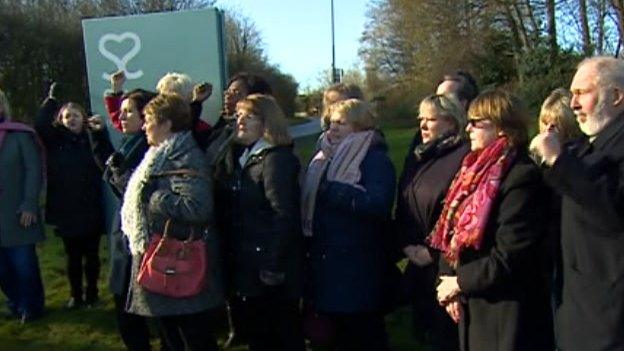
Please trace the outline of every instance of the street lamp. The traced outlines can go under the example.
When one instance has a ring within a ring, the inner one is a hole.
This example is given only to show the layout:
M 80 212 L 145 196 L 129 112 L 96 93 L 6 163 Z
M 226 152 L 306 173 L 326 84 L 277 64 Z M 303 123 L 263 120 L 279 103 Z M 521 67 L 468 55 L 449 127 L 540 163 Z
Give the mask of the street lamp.
M 332 47 L 332 66 L 331 70 L 332 76 L 332 82 L 335 83 L 339 83 L 339 78 L 337 74 L 335 63 L 335 43 L 334 16 L 334 0 L 331 0 L 331 25 Z

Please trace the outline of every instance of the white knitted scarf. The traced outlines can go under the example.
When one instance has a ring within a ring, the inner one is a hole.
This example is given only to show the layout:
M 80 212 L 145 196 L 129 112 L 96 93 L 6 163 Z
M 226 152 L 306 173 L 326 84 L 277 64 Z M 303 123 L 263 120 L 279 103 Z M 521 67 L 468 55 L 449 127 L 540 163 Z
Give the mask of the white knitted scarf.
M 121 226 L 122 232 L 127 236 L 132 255 L 139 255 L 144 253 L 147 246 L 149 236 L 148 232 L 147 213 L 146 209 L 149 203 L 142 203 L 142 194 L 146 185 L 150 180 L 150 176 L 160 171 L 169 154 L 187 137 L 190 137 L 190 132 L 177 133 L 157 146 L 150 147 L 146 153 L 143 159 L 134 171 L 130 178 L 124 194 L 121 210 Z

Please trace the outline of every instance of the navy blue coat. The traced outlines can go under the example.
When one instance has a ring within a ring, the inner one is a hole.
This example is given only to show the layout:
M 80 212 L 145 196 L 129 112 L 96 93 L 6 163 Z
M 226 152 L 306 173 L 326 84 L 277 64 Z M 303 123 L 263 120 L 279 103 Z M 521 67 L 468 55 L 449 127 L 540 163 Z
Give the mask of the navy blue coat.
M 359 183 L 365 191 L 343 183 L 322 180 L 317 195 L 313 226 L 313 236 L 310 241 L 308 249 L 309 267 L 308 297 L 317 311 L 328 313 L 349 313 L 381 310 L 386 305 L 385 296 L 385 278 L 391 263 L 388 258 L 386 230 L 394 200 L 395 188 L 395 169 L 386 153 L 387 149 L 382 143 L 371 146 L 360 166 L 362 176 Z

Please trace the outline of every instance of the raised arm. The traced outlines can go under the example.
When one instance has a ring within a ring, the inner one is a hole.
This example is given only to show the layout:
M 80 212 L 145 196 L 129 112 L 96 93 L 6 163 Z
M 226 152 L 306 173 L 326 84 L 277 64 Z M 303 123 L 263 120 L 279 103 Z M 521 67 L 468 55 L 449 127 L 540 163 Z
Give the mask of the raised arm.
M 112 74 L 110 79 L 111 87 L 111 93 L 107 94 L 104 98 L 105 107 L 108 115 L 110 119 L 111 123 L 118 131 L 122 131 L 120 118 L 121 110 L 121 106 L 123 94 L 123 86 L 126 80 L 125 74 L 122 70 Z

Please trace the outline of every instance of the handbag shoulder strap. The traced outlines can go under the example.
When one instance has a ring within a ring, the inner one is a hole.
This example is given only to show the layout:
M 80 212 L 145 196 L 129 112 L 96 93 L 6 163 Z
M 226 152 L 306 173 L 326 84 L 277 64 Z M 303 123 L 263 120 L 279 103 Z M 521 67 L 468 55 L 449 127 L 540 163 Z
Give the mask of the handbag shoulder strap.
M 182 241 L 189 242 L 201 238 L 201 235 L 194 235 L 196 234 L 193 226 L 189 224 L 189 229 L 190 233 L 189 237 Z M 165 223 L 165 225 L 163 233 L 163 238 L 168 237 L 169 237 L 169 233 L 171 224 L 173 220 L 170 218 L 168 218 Z

